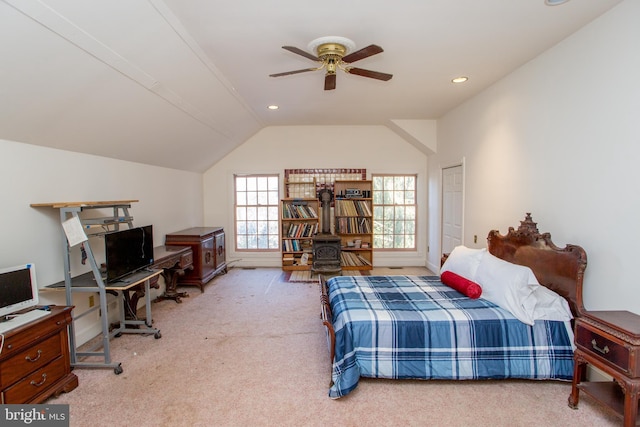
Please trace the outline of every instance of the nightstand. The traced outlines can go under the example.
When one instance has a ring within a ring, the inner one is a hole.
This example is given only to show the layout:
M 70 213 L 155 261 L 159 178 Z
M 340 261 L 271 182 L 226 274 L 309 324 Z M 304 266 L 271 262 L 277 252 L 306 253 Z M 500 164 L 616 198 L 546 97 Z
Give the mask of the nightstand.
M 574 375 L 571 394 L 569 398 L 569 406 L 577 410 L 579 392 L 583 391 L 600 403 L 612 409 L 616 415 L 624 419 L 624 427 L 635 426 L 638 412 L 638 399 L 640 395 L 640 316 L 627 311 L 591 311 L 576 319 L 575 328 L 575 341 L 577 349 L 574 353 Z M 615 380 L 608 382 L 582 382 L 587 363 L 611 376 Z

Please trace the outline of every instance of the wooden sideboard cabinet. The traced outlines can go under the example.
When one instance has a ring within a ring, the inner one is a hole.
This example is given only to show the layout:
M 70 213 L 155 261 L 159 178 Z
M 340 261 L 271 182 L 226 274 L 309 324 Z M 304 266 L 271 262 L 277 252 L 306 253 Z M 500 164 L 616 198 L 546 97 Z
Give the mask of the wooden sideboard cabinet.
M 68 333 L 68 327 L 72 321 L 71 311 L 74 307 L 58 306 L 51 306 L 51 314 L 4 333 L 4 339 L 3 348 L 0 354 L 0 404 L 34 404 L 41 403 L 50 397 L 65 392 L 70 392 L 78 386 L 78 377 L 71 372 Z
M 569 405 L 576 410 L 579 400 L 579 392 L 583 391 L 602 404 L 612 409 L 614 413 L 622 419 L 625 427 L 636 426 L 640 393 L 640 316 L 627 311 L 593 311 L 585 313 L 576 320 L 575 335 L 576 350 L 574 354 L 575 365 L 572 392 L 569 398 Z M 594 382 L 582 381 L 588 364 L 610 375 L 614 381 L 602 382 Z
M 165 245 L 190 246 L 193 253 L 193 269 L 185 272 L 184 275 L 178 278 L 178 285 L 198 286 L 203 293 L 205 284 L 218 274 L 226 273 L 227 269 L 226 264 L 225 234 L 222 227 L 195 227 L 167 234 L 165 240 Z

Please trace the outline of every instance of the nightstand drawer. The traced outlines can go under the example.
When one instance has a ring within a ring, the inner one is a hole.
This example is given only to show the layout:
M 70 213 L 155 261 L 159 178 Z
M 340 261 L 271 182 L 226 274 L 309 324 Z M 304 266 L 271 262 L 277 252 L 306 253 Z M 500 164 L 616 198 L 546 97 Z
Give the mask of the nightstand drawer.
M 631 355 L 630 349 L 620 342 L 617 342 L 602 336 L 598 330 L 591 330 L 581 323 L 576 324 L 576 345 L 590 354 L 595 355 L 626 373 L 629 374 L 630 359 Z
M 0 368 L 1 385 L 5 386 L 9 385 L 33 371 L 45 365 L 62 354 L 61 334 L 57 334 L 12 357 L 3 362 Z
M 62 356 L 55 360 L 8 388 L 2 392 L 2 400 L 4 404 L 25 403 L 29 403 L 39 394 L 47 391 L 50 386 L 54 384 L 64 376 L 66 372 L 66 361 Z

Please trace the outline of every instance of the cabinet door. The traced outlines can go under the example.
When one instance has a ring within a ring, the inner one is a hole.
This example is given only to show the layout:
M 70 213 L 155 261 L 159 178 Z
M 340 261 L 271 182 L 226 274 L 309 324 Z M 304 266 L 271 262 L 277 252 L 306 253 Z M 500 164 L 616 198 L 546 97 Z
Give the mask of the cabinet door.
M 215 235 L 215 247 L 216 251 L 215 256 L 215 269 L 217 269 L 226 262 L 225 239 L 225 232 L 220 232 Z
M 214 237 L 212 236 L 202 240 L 201 245 L 201 278 L 207 279 L 211 275 L 214 273 L 215 267 L 214 244 Z

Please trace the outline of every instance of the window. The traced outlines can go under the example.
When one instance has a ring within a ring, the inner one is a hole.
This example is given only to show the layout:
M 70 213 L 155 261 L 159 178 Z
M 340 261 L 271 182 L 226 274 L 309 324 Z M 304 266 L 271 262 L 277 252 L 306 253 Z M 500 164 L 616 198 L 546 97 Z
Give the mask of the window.
M 279 250 L 278 216 L 279 202 L 279 175 L 235 175 L 235 198 L 236 250 L 260 251 L 265 250 Z
M 373 175 L 374 229 L 374 249 L 416 249 L 416 183 L 417 177 L 413 175 Z

